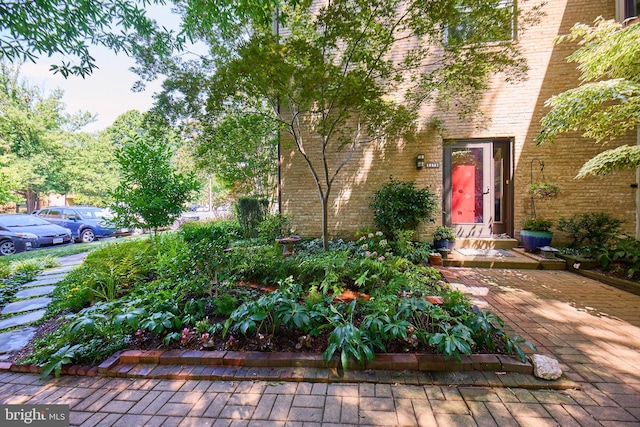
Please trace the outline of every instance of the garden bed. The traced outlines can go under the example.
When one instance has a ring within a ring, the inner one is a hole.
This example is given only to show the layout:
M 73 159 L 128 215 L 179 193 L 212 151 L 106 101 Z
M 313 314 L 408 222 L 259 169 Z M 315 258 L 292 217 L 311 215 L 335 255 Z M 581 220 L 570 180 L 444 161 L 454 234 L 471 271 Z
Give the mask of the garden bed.
M 45 373 L 58 371 L 70 364 L 98 364 L 116 352 L 125 350 L 148 351 L 165 350 L 184 351 L 322 354 L 325 363 L 339 363 L 345 370 L 356 364 L 363 367 L 378 354 L 441 354 L 448 360 L 459 361 L 464 354 L 512 354 L 526 361 L 520 337 L 508 337 L 502 329 L 502 321 L 491 313 L 477 310 L 463 294 L 450 288 L 441 280 L 439 271 L 422 264 L 429 250 L 406 240 L 403 245 L 390 243 L 381 233 L 369 234 L 355 242 L 334 241 L 330 251 L 324 251 L 317 241 L 299 242 L 295 256 L 283 258 L 281 249 L 272 239 L 243 241 L 232 239 L 234 225 L 221 222 L 205 224 L 185 224 L 181 230 L 152 239 L 118 243 L 96 250 L 56 288 L 40 338 L 28 350 L 29 354 L 19 354 L 20 363 L 45 366 Z M 358 297 L 351 300 L 339 297 L 345 290 Z M 240 282 L 260 284 L 255 286 L 236 286 Z

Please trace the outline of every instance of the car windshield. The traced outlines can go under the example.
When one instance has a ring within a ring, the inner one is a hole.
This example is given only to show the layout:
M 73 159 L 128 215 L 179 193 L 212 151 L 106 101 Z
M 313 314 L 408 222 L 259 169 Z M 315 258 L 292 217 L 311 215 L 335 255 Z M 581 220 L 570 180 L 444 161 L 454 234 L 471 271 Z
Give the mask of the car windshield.
M 8 215 L 0 216 L 0 225 L 7 227 L 19 227 L 32 226 L 47 225 L 51 225 L 50 223 L 37 217 L 30 215 Z
M 97 208 L 93 208 L 95 209 L 77 209 L 78 212 L 83 218 L 88 219 L 101 219 L 109 216 L 107 214 L 104 210 Z

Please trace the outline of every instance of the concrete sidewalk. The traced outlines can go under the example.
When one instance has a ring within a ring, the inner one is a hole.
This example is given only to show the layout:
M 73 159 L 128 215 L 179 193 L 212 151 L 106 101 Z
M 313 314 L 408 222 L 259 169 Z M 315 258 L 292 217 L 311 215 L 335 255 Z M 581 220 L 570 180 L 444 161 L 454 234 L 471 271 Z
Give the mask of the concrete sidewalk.
M 475 387 L 391 384 L 332 384 L 301 382 L 167 380 L 85 377 L 70 376 L 42 381 L 35 374 L 0 373 L 0 404 L 36 403 L 69 404 L 71 409 L 71 425 L 95 426 L 99 425 L 270 426 L 402 425 L 449 426 L 600 426 L 640 425 L 640 297 L 564 271 L 502 270 L 452 268 L 443 270 L 450 284 L 472 295 L 479 305 L 487 307 L 503 318 L 507 326 L 538 346 L 538 352 L 558 359 L 569 378 L 581 386 L 574 390 L 531 390 L 520 388 L 479 386 Z

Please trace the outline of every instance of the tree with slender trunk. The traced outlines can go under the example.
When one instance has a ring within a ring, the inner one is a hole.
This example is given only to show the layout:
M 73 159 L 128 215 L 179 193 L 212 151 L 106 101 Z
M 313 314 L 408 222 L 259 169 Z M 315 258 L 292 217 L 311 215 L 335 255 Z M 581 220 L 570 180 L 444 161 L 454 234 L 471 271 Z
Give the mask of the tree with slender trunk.
M 158 105 L 168 113 L 200 119 L 206 114 L 213 116 L 229 105 L 240 106 L 245 112 L 259 112 L 257 105 L 269 104 L 273 127 L 284 134 L 283 144 L 291 144 L 304 161 L 316 187 L 322 221 L 323 247 L 328 248 L 329 204 L 336 180 L 364 143 L 390 144 L 400 138 L 410 138 L 415 134 L 419 108 L 425 103 L 433 103 L 444 109 L 452 106 L 461 115 L 477 112 L 478 101 L 488 85 L 490 76 L 500 73 L 508 80 L 524 77 L 526 67 L 513 34 L 516 28 L 520 31 L 535 19 L 539 9 L 523 15 L 511 0 L 439 0 L 362 0 L 296 1 L 186 1 L 182 6 L 185 34 L 209 44 L 211 53 L 188 61 L 178 58 L 161 66 L 149 56 L 142 58 L 141 69 L 153 74 L 160 70 L 169 76 Z

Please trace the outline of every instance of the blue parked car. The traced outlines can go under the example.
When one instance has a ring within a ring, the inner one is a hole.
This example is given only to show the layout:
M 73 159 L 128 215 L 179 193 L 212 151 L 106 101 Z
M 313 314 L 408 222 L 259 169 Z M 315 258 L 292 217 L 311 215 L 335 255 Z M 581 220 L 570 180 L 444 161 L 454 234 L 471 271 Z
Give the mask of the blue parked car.
M 0 229 L 0 256 L 10 255 L 28 250 L 37 247 L 37 236 L 32 233 L 16 233 Z
M 109 223 L 109 212 L 99 207 L 89 206 L 66 206 L 62 207 L 51 206 L 38 210 L 33 214 L 51 223 L 70 229 L 73 237 L 78 242 L 91 242 L 99 238 L 110 237 L 116 233 L 116 229 L 113 225 Z
M 0 216 L 0 230 L 9 231 L 30 239 L 36 236 L 35 244 L 30 245 L 34 248 L 43 246 L 67 243 L 71 242 L 71 233 L 69 229 L 50 223 L 40 218 L 25 214 L 4 214 Z

